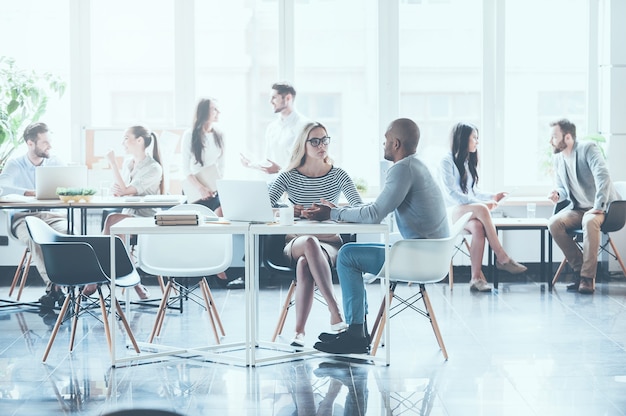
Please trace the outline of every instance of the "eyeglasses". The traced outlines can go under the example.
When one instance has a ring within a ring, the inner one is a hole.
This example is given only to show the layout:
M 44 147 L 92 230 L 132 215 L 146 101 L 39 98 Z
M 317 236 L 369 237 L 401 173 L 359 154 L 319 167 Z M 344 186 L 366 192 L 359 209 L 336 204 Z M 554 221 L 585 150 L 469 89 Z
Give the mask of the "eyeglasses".
M 327 136 L 320 138 L 312 138 L 307 140 L 312 146 L 317 148 L 318 147 L 322 144 L 323 145 L 328 145 L 330 141 L 331 137 Z

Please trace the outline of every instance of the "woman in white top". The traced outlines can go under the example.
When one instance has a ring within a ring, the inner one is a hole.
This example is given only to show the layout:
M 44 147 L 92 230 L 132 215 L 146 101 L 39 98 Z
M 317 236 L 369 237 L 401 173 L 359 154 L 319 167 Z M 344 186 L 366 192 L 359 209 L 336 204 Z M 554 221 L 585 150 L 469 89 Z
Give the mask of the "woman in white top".
M 342 192 L 351 206 L 361 205 L 362 201 L 351 178 L 343 169 L 334 166 L 328 154 L 328 146 L 330 142 L 326 129 L 322 124 L 315 122 L 308 122 L 295 142 L 290 162 L 287 167 L 272 184 L 269 191 L 272 204 L 276 205 L 281 196 L 286 193 L 294 209 L 294 216 L 299 217 L 304 209 L 309 208 L 315 203 L 329 202 L 336 205 Z M 291 234 L 286 236 L 286 244 L 283 252 L 296 269 L 296 317 L 295 336 L 290 345 L 297 347 L 304 347 L 305 325 L 311 310 L 316 285 L 326 302 L 330 313 L 331 330 L 342 331 L 347 328 L 333 291 L 331 269 L 336 263 L 337 253 L 343 242 L 340 235 L 299 235 Z
M 114 175 L 114 181 L 111 192 L 115 196 L 140 196 L 162 194 L 164 187 L 160 152 L 156 135 L 143 126 L 132 126 L 124 132 L 123 145 L 127 154 L 131 156 L 124 161 L 121 172 L 117 164 L 114 151 L 110 151 L 106 155 Z M 152 208 L 135 209 L 126 207 L 121 213 L 113 213 L 107 216 L 104 226 L 103 233 L 109 235 L 111 226 L 125 218 L 134 216 L 149 217 L 153 216 L 156 210 Z M 138 284 L 134 288 L 141 299 L 147 299 L 149 295 L 145 286 Z M 152 145 L 152 155 L 148 154 L 147 149 Z M 88 291 L 94 287 L 89 287 L 83 291 Z
M 222 177 L 224 169 L 224 143 L 222 133 L 215 128 L 214 123 L 218 122 L 220 112 L 214 99 L 201 99 L 197 105 L 193 126 L 192 130 L 187 130 L 183 135 L 181 143 L 182 163 L 182 170 L 184 178 L 184 186 L 188 186 L 186 195 L 198 195 L 199 199 L 193 198 L 187 202 L 205 205 L 214 211 L 218 217 L 222 215 L 219 198 L 216 189 L 212 189 L 210 184 L 201 182 L 198 178 L 202 176 L 202 172 L 211 169 L 211 174 L 213 181 Z
M 185 131 L 181 140 L 182 166 L 184 188 L 187 187 L 186 195 L 198 195 L 199 199 L 193 197 L 186 202 L 204 205 L 214 211 L 217 216 L 222 216 L 222 211 L 216 189 L 212 189 L 209 184 L 201 182 L 198 178 L 209 169 L 213 169 L 211 174 L 213 181 L 222 178 L 224 170 L 224 146 L 223 135 L 214 125 L 219 119 L 220 112 L 215 99 L 207 98 L 199 101 L 197 105 L 192 129 Z M 231 288 L 243 288 L 243 279 L 235 279 L 242 284 L 227 286 Z M 220 280 L 227 280 L 227 275 L 223 272 L 216 274 Z
M 486 238 L 497 257 L 496 268 L 515 274 L 525 272 L 527 268 L 510 258 L 499 241 L 495 227 L 492 222 L 490 212 L 507 193 L 501 192 L 495 194 L 491 193 L 480 192 L 478 188 L 478 130 L 475 126 L 465 123 L 457 123 L 451 131 L 451 145 L 452 151 L 441 162 L 441 176 L 444 186 L 443 192 L 453 222 L 467 212 L 473 212 L 471 217 L 465 228 L 472 236 L 470 252 L 471 271 L 470 290 L 475 291 L 490 291 L 491 287 L 486 281 L 481 273 L 483 256 Z

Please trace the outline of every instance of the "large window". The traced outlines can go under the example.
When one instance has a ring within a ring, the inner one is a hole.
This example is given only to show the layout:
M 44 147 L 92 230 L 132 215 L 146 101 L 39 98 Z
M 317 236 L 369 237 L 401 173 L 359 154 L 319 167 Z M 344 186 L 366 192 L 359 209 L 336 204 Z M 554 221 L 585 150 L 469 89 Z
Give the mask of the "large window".
M 61 103 L 51 102 L 47 118 L 56 134 L 55 149 L 81 163 L 70 150 L 84 146 L 74 129 L 75 125 L 120 130 L 132 124 L 145 124 L 152 128 L 181 130 L 190 127 L 196 103 L 200 97 L 216 97 L 221 111 L 220 125 L 226 141 L 227 177 L 254 177 L 254 172 L 239 165 L 240 151 L 261 159 L 264 155 L 264 129 L 275 116 L 268 101 L 272 82 L 291 81 L 297 90 L 296 107 L 306 116 L 326 124 L 332 137 L 330 151 L 337 164 L 354 176 L 365 179 L 375 194 L 379 181 L 378 163 L 382 156 L 382 133 L 388 122 L 380 117 L 411 117 L 421 126 L 422 138 L 418 152 L 434 165 L 449 148 L 449 132 L 454 123 L 467 120 L 480 128 L 481 180 L 483 189 L 500 190 L 518 189 L 519 194 L 544 194 L 552 180 L 549 174 L 548 122 L 566 116 L 576 123 L 580 138 L 593 132 L 588 132 L 589 38 L 589 16 L 589 0 L 333 0 L 280 1 L 274 0 L 194 0 L 77 1 L 4 0 L 0 20 L 0 34 L 5 40 L 1 54 L 15 57 L 22 67 L 55 72 L 68 80 L 68 92 Z M 169 147 L 168 163 L 178 164 L 177 149 Z M 82 111 L 81 102 L 68 102 L 77 96 L 84 98 L 89 108 Z M 378 16 L 392 16 L 393 25 L 385 24 Z M 379 91 L 382 85 L 390 85 L 389 91 Z
M 433 169 L 437 168 L 439 159 L 449 151 L 449 135 L 453 125 L 461 121 L 470 122 L 480 127 L 482 122 L 481 106 L 482 82 L 482 0 L 464 0 L 460 1 L 437 1 L 409 2 L 400 5 L 400 115 L 414 119 L 420 127 L 421 135 L 418 151 Z
M 588 47 L 587 0 L 507 0 L 505 4 L 505 68 L 504 125 L 500 155 L 503 182 L 499 184 L 506 189 L 517 188 L 521 190 L 534 191 L 550 185 L 553 179 L 548 168 L 551 150 L 549 145 L 550 131 L 549 122 L 561 118 L 566 117 L 576 124 L 579 139 L 587 135 L 586 104 L 588 73 Z
M 91 12 L 90 27 L 91 45 L 90 49 L 91 59 L 91 125 L 101 127 L 118 127 L 123 128 L 137 124 L 147 125 L 152 128 L 169 127 L 174 124 L 174 5 L 173 0 L 111 0 L 106 2 L 98 1 L 90 1 Z
M 0 37 L 1 41 L 0 56 L 14 57 L 16 66 L 26 71 L 34 71 L 38 73 L 51 73 L 59 76 L 69 85 L 61 100 L 56 96 L 50 97 L 46 113 L 40 121 L 46 122 L 51 130 L 53 152 L 69 162 L 71 158 L 70 126 L 69 122 L 70 114 L 70 37 L 69 0 L 51 2 L 32 0 L 3 0 L 0 7 Z M 25 145 L 12 155 L 15 156 L 25 151 Z
M 354 178 L 361 178 L 367 181 L 369 187 L 378 188 L 378 165 L 383 137 L 379 134 L 377 113 L 378 109 L 377 28 L 377 2 L 372 0 L 344 0 L 336 1 L 312 0 L 307 2 L 297 2 L 295 6 L 294 31 L 295 50 L 294 54 L 295 80 L 298 96 L 296 103 L 300 111 L 309 118 L 324 123 L 332 140 L 328 151 L 337 165 L 344 169 Z

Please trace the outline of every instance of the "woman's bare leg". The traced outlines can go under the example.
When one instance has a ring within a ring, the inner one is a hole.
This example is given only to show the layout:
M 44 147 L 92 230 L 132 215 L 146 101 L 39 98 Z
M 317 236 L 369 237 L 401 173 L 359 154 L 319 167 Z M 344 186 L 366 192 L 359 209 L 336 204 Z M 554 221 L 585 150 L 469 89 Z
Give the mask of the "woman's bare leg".
M 295 296 L 296 301 L 295 305 L 296 309 L 296 321 L 295 332 L 305 334 L 305 326 L 312 307 L 314 296 L 314 281 L 309 269 L 306 258 L 303 256 L 298 259 L 296 267 L 296 280 L 297 280 Z
M 483 226 L 485 235 L 499 262 L 501 263 L 505 263 L 510 260 L 510 258 L 504 249 L 500 242 L 494 225 L 491 218 L 490 212 L 486 205 L 479 203 L 472 203 L 474 204 L 461 205 L 455 208 L 453 215 L 454 221 L 467 212 L 472 212 L 471 220 L 475 219 L 481 222 Z
M 330 266 L 326 255 L 322 249 L 316 237 L 312 236 L 303 236 L 298 238 L 293 242 L 292 249 L 292 257 L 297 258 L 305 256 L 311 276 L 327 303 L 331 316 L 331 324 L 339 323 L 343 321 L 332 285 L 332 276 Z
M 470 248 L 471 278 L 473 280 L 479 280 L 483 278 L 481 274 L 485 243 L 485 236 L 483 224 L 478 219 L 472 219 L 467 224 L 465 228 L 472 235 Z

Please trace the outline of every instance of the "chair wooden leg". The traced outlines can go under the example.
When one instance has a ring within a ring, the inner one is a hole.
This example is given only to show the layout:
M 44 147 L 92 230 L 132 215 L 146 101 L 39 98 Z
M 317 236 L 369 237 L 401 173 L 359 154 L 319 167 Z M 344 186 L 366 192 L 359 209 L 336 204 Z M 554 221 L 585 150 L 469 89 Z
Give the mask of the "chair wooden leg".
M 99 298 L 100 306 L 103 319 L 104 329 L 109 349 L 110 354 L 112 350 L 112 344 L 110 328 L 108 318 L 108 314 L 106 308 L 106 304 L 100 286 L 98 286 L 97 290 Z
M 170 279 L 166 288 L 166 293 L 164 296 L 162 307 L 159 311 L 159 314 L 155 323 L 156 336 L 160 336 L 160 334 L 167 312 L 168 305 L 169 299 L 173 291 L 176 292 L 175 285 L 176 282 L 172 279 Z
M 70 338 L 69 351 L 72 352 L 74 347 L 76 331 L 78 320 L 80 309 L 81 298 L 80 293 L 75 297 L 74 314 L 72 318 L 71 331 Z M 73 293 L 69 296 L 74 296 L 72 287 L 70 289 Z
M 215 305 L 216 305 L 209 285 L 205 278 L 203 276 L 204 285 L 208 299 L 212 308 L 213 313 L 218 324 L 222 336 L 226 336 L 225 331 L 220 317 L 219 312 Z
M 552 282 L 552 286 L 553 286 L 557 283 L 558 279 L 564 268 L 567 262 L 567 260 L 565 259 L 563 259 L 558 268 L 553 278 Z
M 287 293 L 286 298 L 280 313 L 276 328 L 272 337 L 271 340 L 273 342 L 276 340 L 277 336 L 281 334 L 284 327 L 291 302 L 296 288 L 296 283 L 294 279 L 291 283 Z
M 381 340 L 385 325 L 386 320 L 385 305 L 385 298 L 381 302 L 377 316 L 373 326 L 371 334 L 372 340 L 371 351 L 371 355 L 375 355 Z M 388 296 L 389 296 L 389 304 L 390 306 L 394 296 L 395 289 L 398 283 L 392 282 Z
M 215 339 L 217 344 L 220 344 L 220 340 L 219 336 L 217 332 L 216 321 L 214 315 L 214 310 L 205 288 L 206 281 L 202 278 L 199 283 L 200 288 L 202 292 L 204 303 L 205 301 L 205 307 L 207 311 Z
M 626 276 L 626 267 L 619 252 L 616 247 L 613 241 L 609 235 L 608 240 L 612 248 L 614 254 L 625 276 Z
M 158 328 L 160 332 L 160 324 L 162 324 L 162 318 L 167 308 L 167 304 L 169 296 L 171 289 L 172 283 L 171 279 L 166 286 L 164 294 L 160 303 L 155 320 L 148 342 L 152 343 L 154 338 L 157 333 Z
M 71 300 L 71 296 L 68 295 L 65 300 L 62 307 L 54 327 L 52 331 L 51 335 L 43 355 L 42 362 L 45 362 L 56 337 L 57 333 L 70 304 Z
M 425 307 L 427 313 L 430 321 L 438 343 L 442 351 L 444 357 L 447 362 L 448 356 L 436 319 L 431 303 L 424 284 L 420 284 L 420 290 Z
M 129 324 L 126 318 L 122 308 L 119 302 L 116 297 L 116 309 L 119 316 L 124 326 L 130 340 L 133 346 L 135 351 L 139 354 L 140 350 Z
M 162 275 L 158 275 L 157 278 L 157 280 L 159 284 L 161 291 L 162 294 L 166 293 L 165 292 L 165 286 Z
M 25 248 L 25 249 L 20 261 L 16 269 L 10 288 L 9 293 L 11 297 L 15 288 L 18 283 L 20 288 L 17 297 L 17 299 L 19 302 L 21 295 L 28 274 L 31 261 L 31 254 L 29 248 Z

